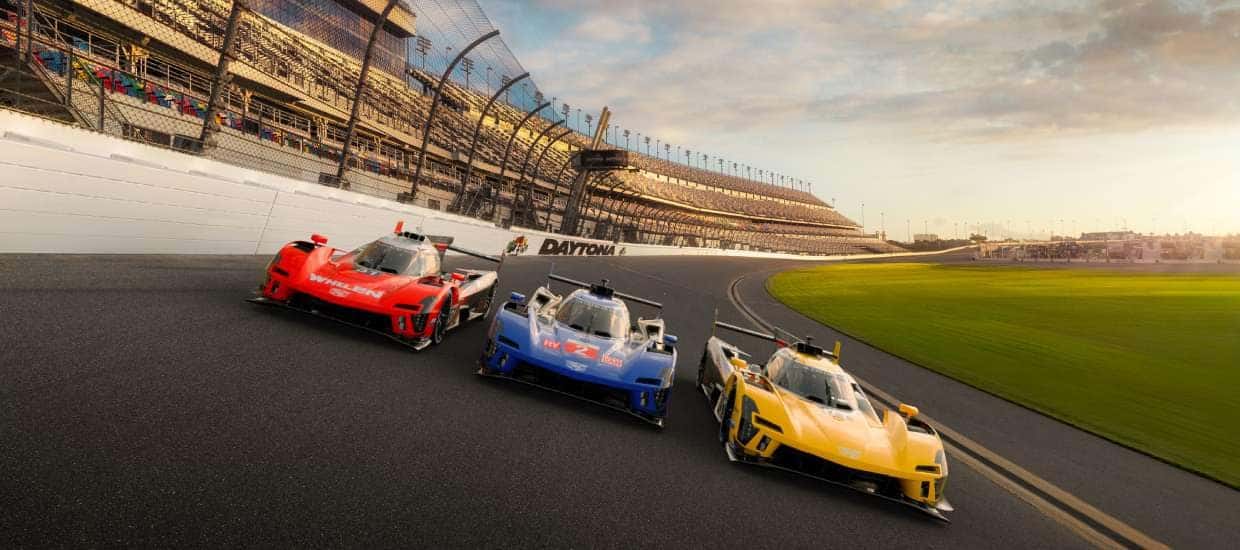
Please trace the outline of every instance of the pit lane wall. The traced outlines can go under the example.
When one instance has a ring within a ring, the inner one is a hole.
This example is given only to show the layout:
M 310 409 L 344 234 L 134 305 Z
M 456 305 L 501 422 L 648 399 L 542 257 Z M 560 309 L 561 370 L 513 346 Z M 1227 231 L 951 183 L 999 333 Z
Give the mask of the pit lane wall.
M 350 249 L 391 231 L 397 221 L 404 221 L 406 230 L 453 236 L 458 245 L 489 254 L 594 256 L 601 255 L 721 255 L 780 258 L 822 259 L 813 257 L 757 252 L 631 244 L 566 237 L 534 230 L 497 228 L 491 223 L 220 163 L 216 161 L 131 142 L 0 109 L 0 253 L 211 254 L 271 254 L 288 241 L 306 239 L 313 233 L 324 234 L 335 248 Z

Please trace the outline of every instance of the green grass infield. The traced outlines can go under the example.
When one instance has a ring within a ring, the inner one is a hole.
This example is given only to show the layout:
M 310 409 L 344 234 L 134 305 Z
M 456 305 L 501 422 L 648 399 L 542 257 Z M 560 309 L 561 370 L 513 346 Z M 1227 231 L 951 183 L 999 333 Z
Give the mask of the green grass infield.
M 780 301 L 816 320 L 908 360 L 1167 461 L 1235 486 L 1240 488 L 1240 436 L 1234 426 L 1240 415 L 1240 276 L 1233 274 L 1138 273 L 1091 269 L 1049 269 L 996 266 L 892 263 L 888 264 L 838 264 L 786 271 L 769 279 L 768 290 Z M 933 411 L 932 401 L 923 410 Z

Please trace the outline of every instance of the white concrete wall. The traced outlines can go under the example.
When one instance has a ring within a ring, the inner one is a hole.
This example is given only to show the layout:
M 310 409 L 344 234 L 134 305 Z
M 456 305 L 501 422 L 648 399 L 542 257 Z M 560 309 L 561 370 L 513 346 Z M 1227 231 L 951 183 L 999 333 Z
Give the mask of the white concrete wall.
M 545 239 L 565 240 L 562 236 L 530 230 L 497 228 L 490 223 L 253 170 L 120 139 L 0 109 L 0 253 L 269 254 L 290 240 L 306 239 L 313 233 L 324 234 L 336 248 L 350 249 L 391 231 L 397 221 L 405 221 L 405 229 L 456 237 L 456 245 L 498 255 L 519 235 L 529 242 L 524 255 L 537 254 Z M 626 244 L 573 238 L 577 242 L 615 246 L 615 253 L 630 255 L 726 255 L 756 257 L 810 259 L 816 258 L 757 252 Z

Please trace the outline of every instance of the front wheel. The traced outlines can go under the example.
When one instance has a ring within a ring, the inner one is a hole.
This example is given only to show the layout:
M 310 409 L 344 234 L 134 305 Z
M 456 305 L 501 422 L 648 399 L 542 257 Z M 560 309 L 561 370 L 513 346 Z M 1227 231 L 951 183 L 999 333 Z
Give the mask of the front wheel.
M 719 425 L 718 437 L 720 442 L 726 444 L 730 443 L 731 420 L 733 411 L 735 404 L 735 399 L 736 391 L 734 387 L 727 395 L 726 399 L 721 408 L 721 419 Z
M 698 386 L 704 386 L 706 382 L 705 377 L 705 371 L 707 359 L 707 353 L 704 352 L 699 363 L 697 375 L 697 382 Z
M 435 325 L 432 332 L 432 342 L 436 345 L 440 344 L 443 340 L 446 329 L 451 312 L 449 299 L 445 299 L 441 305 L 440 312 L 435 321 Z

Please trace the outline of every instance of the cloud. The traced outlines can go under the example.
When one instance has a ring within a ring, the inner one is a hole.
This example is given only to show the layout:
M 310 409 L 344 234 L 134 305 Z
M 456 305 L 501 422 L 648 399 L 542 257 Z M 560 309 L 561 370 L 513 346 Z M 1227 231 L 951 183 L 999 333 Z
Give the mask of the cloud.
M 624 41 L 630 41 L 640 44 L 648 43 L 651 39 L 651 28 L 635 18 L 603 13 L 595 13 L 586 17 L 577 24 L 570 33 L 574 38 L 612 43 Z
M 1234 123 L 1240 116 L 1234 91 L 1240 89 L 1240 6 L 1228 2 L 1116 1 L 1013 1 L 979 0 L 948 2 L 855 0 L 838 2 L 721 0 L 708 6 L 698 2 L 573 3 L 575 12 L 584 14 L 567 30 L 528 56 L 542 85 L 589 105 L 611 105 L 622 118 L 643 121 L 649 131 L 674 139 L 687 132 L 756 132 L 789 124 L 888 124 L 936 131 L 966 139 L 1073 132 L 1113 132 L 1164 126 Z M 545 5 L 558 6 L 559 0 L 544 0 Z

